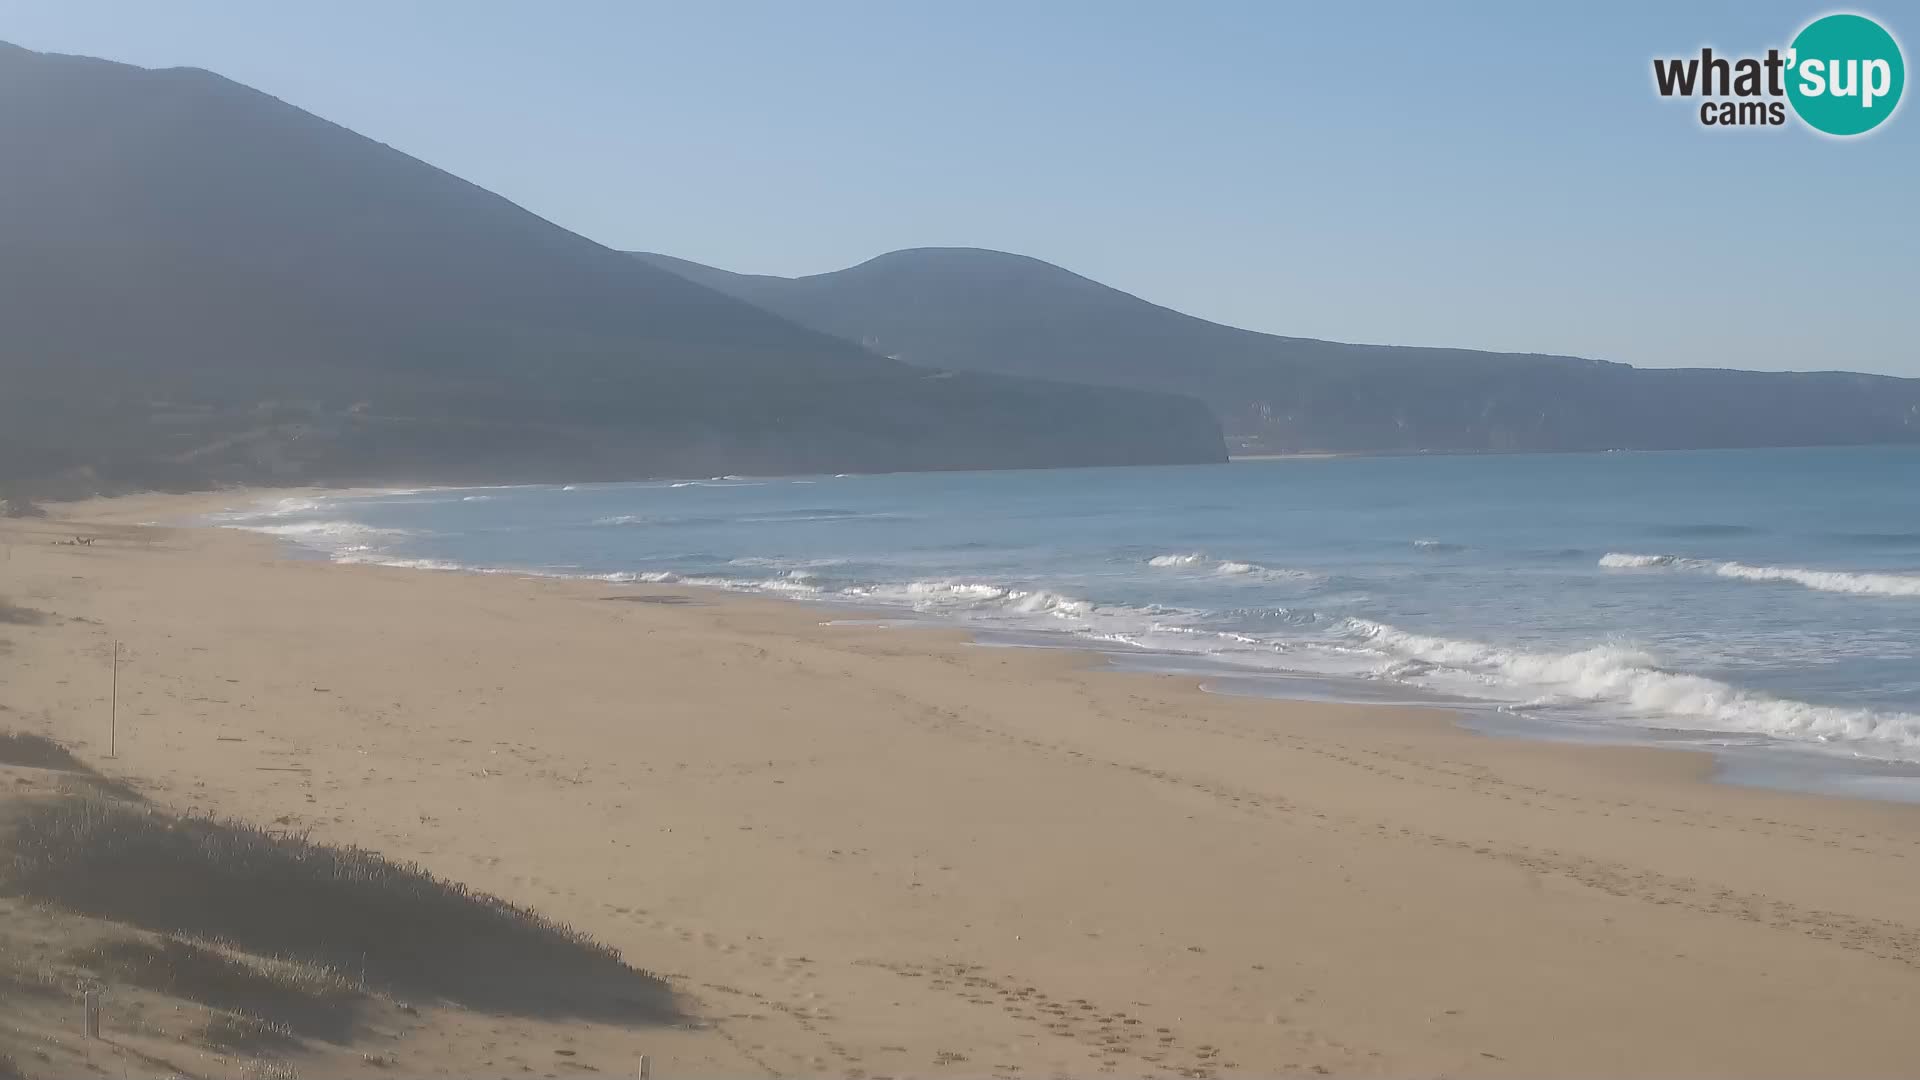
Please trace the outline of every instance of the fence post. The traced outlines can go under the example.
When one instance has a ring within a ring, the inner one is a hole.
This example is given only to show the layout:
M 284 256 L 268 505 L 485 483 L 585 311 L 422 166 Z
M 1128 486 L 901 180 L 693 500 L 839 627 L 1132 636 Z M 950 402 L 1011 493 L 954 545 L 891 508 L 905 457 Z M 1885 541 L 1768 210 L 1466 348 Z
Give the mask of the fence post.
M 84 993 L 83 1010 L 83 1031 L 86 1038 L 93 1039 L 100 1039 L 100 992 L 96 990 L 89 990 Z
M 118 639 L 112 641 L 112 676 L 110 704 L 110 758 L 117 758 L 117 676 L 119 645 Z

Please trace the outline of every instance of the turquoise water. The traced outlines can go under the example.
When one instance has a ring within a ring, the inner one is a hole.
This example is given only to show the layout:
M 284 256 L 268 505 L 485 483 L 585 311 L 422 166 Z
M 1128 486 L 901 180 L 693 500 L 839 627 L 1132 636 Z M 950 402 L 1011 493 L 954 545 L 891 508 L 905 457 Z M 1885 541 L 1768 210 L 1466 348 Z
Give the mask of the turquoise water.
M 1691 740 L 1717 747 L 1796 748 L 1860 759 L 1920 762 L 1920 447 L 1298 460 L 1168 468 L 674 480 L 621 484 L 419 491 L 289 500 L 223 515 L 225 523 L 267 531 L 344 561 L 682 582 L 900 612 L 974 627 L 990 642 L 1100 647 L 1128 664 L 1208 672 L 1223 691 L 1467 703 L 1494 722 L 1569 734 Z

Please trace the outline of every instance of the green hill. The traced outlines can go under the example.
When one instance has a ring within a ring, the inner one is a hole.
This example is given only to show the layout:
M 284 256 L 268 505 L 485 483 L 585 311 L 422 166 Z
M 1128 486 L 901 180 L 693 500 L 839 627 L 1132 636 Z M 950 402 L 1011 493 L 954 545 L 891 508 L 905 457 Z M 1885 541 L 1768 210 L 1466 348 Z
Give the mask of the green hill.
M 1217 425 L 1196 401 L 1167 395 L 918 368 L 883 358 L 572 234 L 474 185 L 255 90 L 198 69 L 154 70 L 0 46 L 0 480 L 41 490 L 244 481 L 391 482 L 613 478 L 674 473 L 837 471 L 1212 461 L 1224 456 Z
M 1235 446 L 1248 451 L 1458 451 L 1709 448 L 1920 441 L 1920 380 L 1840 372 L 1766 373 L 1716 369 L 1650 369 L 1564 356 L 1348 344 L 1264 334 L 1217 324 L 1170 310 L 1032 258 L 978 249 L 930 248 L 897 251 L 838 272 L 790 279 L 736 274 L 666 256 L 642 253 L 638 257 L 800 323 L 908 362 L 984 372 L 1048 377 L 1194 395 L 1209 404 Z

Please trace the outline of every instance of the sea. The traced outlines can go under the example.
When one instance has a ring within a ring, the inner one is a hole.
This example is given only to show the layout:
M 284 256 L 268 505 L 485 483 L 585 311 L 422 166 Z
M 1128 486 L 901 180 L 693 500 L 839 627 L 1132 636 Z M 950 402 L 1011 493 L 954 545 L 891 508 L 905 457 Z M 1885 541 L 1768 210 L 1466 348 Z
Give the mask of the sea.
M 1920 446 L 1582 454 L 1297 458 L 1197 466 L 904 474 L 666 478 L 644 482 L 346 492 L 234 506 L 212 520 L 280 537 L 311 555 L 443 572 L 506 572 L 766 594 L 816 604 L 823 618 L 968 627 L 982 646 L 1095 649 L 1120 668 L 1190 673 L 1216 693 L 1447 706 L 1468 726 L 1496 735 L 1700 747 L 1717 753 L 1725 780 L 1920 801 Z

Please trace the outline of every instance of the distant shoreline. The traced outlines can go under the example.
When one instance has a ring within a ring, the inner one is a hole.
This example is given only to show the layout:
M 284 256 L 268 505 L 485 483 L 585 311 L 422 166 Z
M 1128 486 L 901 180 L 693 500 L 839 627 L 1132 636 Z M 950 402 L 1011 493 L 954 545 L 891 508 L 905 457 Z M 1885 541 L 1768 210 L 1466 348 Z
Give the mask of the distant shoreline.
M 129 500 L 228 499 L 247 493 L 297 495 L 373 495 L 405 490 L 434 490 L 563 486 L 567 484 L 613 484 L 702 479 L 712 475 L 704 470 L 676 473 L 622 475 L 615 479 L 590 473 L 591 478 L 571 477 L 496 483 L 471 480 L 396 480 L 385 483 L 357 481 L 332 484 L 297 482 L 284 487 L 241 482 L 190 490 L 124 489 L 78 496 L 34 494 L 35 484 L 19 484 L 16 493 L 21 502 L 53 510 L 114 503 L 125 506 Z M 852 475 L 936 475 L 953 472 L 1024 472 L 1085 469 L 1192 468 L 1262 461 L 1316 461 L 1373 458 L 1555 456 L 1580 455 L 1736 453 L 1776 451 L 1836 451 L 1866 448 L 1903 449 L 1920 453 L 1920 442 L 1872 442 L 1860 443 L 1784 444 L 1666 448 L 1556 449 L 1544 448 L 1490 449 L 1314 451 L 1232 454 L 1217 462 L 1032 466 L 998 469 L 845 470 Z M 739 475 L 756 479 L 788 478 L 832 474 L 823 472 L 746 472 Z

